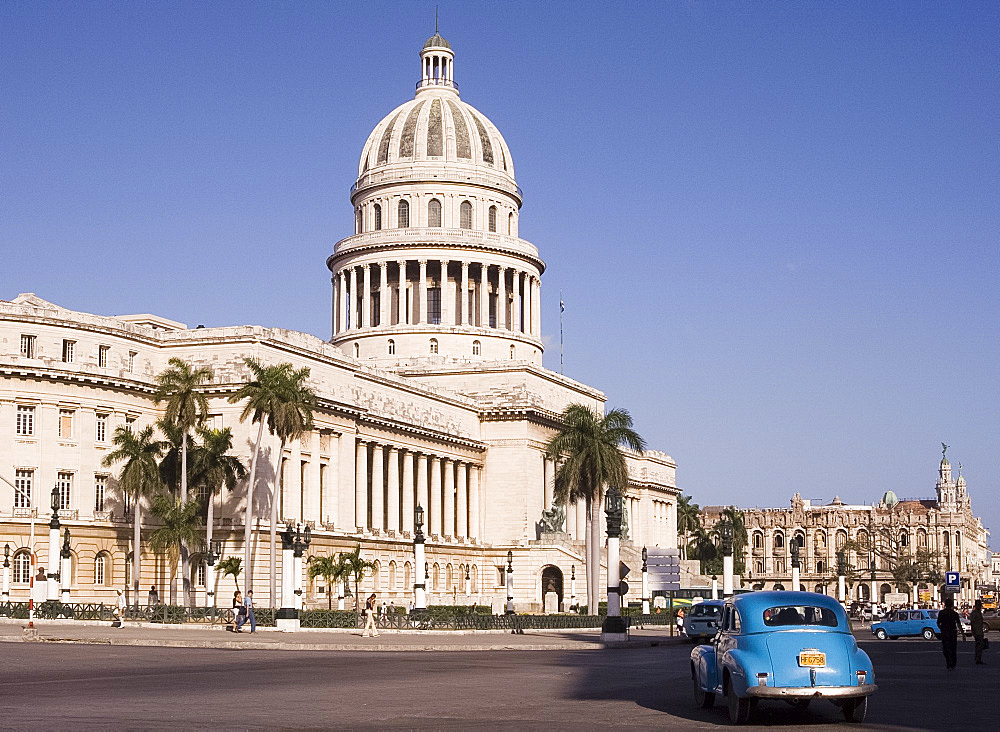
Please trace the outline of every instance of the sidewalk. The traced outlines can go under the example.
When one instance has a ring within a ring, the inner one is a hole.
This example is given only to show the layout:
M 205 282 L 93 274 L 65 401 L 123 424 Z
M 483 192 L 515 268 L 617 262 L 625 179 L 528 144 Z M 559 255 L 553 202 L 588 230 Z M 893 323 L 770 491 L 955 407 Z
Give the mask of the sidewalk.
M 378 638 L 363 638 L 360 630 L 328 629 L 305 629 L 295 632 L 282 632 L 272 628 L 260 628 L 253 635 L 247 630 L 240 634 L 229 633 L 222 627 L 128 623 L 121 629 L 112 628 L 107 622 L 35 620 L 35 634 L 26 631 L 27 621 L 2 619 L 0 623 L 0 642 L 35 642 L 92 644 L 126 646 L 300 651 L 423 651 L 574 650 L 604 649 L 598 629 L 528 630 L 518 636 L 505 631 L 381 631 Z M 627 647 L 646 647 L 683 642 L 679 637 L 670 637 L 666 628 L 632 630 Z

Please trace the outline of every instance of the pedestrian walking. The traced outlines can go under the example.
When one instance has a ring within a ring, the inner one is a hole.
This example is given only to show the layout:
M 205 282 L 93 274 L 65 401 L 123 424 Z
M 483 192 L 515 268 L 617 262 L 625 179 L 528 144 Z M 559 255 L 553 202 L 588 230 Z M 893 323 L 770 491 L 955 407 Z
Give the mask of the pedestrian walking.
M 363 632 L 363 637 L 377 637 L 379 634 L 375 625 L 375 614 L 377 605 L 376 598 L 376 594 L 372 593 L 367 599 L 365 607 L 366 623 Z
M 982 601 L 977 599 L 975 602 L 974 608 L 970 615 L 971 633 L 975 643 L 975 663 L 979 665 L 985 664 L 982 658 L 985 646 L 985 632 L 983 615 L 982 610 Z
M 238 590 L 234 592 L 233 603 L 234 621 L 233 628 L 233 632 L 241 632 L 240 627 L 245 620 L 245 615 L 246 609 L 243 603 L 242 593 Z
M 123 628 L 126 605 L 126 600 L 123 592 L 120 588 L 116 590 L 117 594 L 117 598 L 116 605 L 113 611 L 114 620 L 111 626 L 119 629 Z
M 253 591 L 249 589 L 242 603 L 243 612 L 237 623 L 236 631 L 241 632 L 242 625 L 249 621 L 251 629 L 251 634 L 255 633 L 256 629 L 256 622 L 253 607 Z
M 159 604 L 159 599 L 158 592 L 155 586 L 151 586 L 148 593 L 147 604 L 151 606 L 155 606 Z
M 944 601 L 944 609 L 940 610 L 938 614 L 937 623 L 940 633 L 943 654 L 946 661 L 946 669 L 954 670 L 957 663 L 957 637 L 960 626 L 960 616 L 954 609 L 954 601 L 951 597 Z

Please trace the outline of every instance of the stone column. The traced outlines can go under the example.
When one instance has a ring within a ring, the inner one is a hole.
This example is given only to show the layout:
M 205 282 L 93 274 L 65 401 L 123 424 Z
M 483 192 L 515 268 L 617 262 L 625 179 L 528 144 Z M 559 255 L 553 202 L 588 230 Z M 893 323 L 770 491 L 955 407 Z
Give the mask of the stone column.
M 406 307 L 407 295 L 406 260 L 398 260 L 397 265 L 399 274 L 398 279 L 397 323 L 403 325 L 407 324 Z
M 497 329 L 507 329 L 507 301 L 505 276 L 506 268 L 502 266 L 498 266 L 498 289 L 497 312 Z
M 444 522 L 443 527 L 443 532 L 445 536 L 450 538 L 455 537 L 455 475 L 454 471 L 455 463 L 451 459 L 441 458 L 443 475 L 442 498 Z
M 348 307 L 349 319 L 349 325 L 351 329 L 357 329 L 359 324 L 357 289 L 357 268 L 352 266 L 350 270 L 350 286 Z
M 469 506 L 469 535 L 472 540 L 479 540 L 481 533 L 481 467 L 474 465 L 470 467 Z
M 356 452 L 355 489 L 355 524 L 359 532 L 365 531 L 368 526 L 368 479 L 367 456 L 367 443 L 358 439 Z
M 379 323 L 380 327 L 387 327 L 390 323 L 390 314 L 391 297 L 388 285 L 388 271 L 387 273 L 388 262 L 384 260 L 379 263 L 380 275 L 380 302 Z
M 541 286 L 540 279 L 535 278 L 535 306 L 533 310 L 535 321 L 533 332 L 536 337 L 541 337 L 541 301 L 540 292 Z
M 384 449 L 381 444 L 373 443 L 372 450 L 372 479 L 371 500 L 372 518 L 371 525 L 373 530 L 377 533 L 381 532 L 383 528 L 385 486 L 384 475 Z
M 456 537 L 463 539 L 468 538 L 468 484 L 467 480 L 468 464 L 459 462 L 456 465 L 457 489 L 456 530 Z
M 454 310 L 451 301 L 452 288 L 448 286 L 448 264 L 449 260 L 440 260 L 441 273 L 440 278 L 441 325 L 451 326 L 455 324 Z
M 424 258 L 419 261 L 419 280 L 418 284 L 419 298 L 419 317 L 415 322 L 422 324 L 428 323 L 427 314 L 427 262 Z
M 402 491 L 402 530 L 412 536 L 414 530 L 414 452 L 407 450 L 403 456 Z
M 465 325 L 472 325 L 471 312 L 469 305 L 469 261 L 462 261 L 461 266 L 462 275 L 461 294 L 461 322 Z
M 526 334 L 531 334 L 532 311 L 531 286 L 531 278 L 529 273 L 525 272 L 523 276 L 523 313 L 521 330 Z
M 428 481 L 428 456 L 422 453 L 416 456 L 416 496 L 417 504 L 424 508 L 425 514 L 428 520 L 430 515 L 428 502 L 429 498 Z M 425 528 L 429 533 L 429 526 Z M 422 568 L 419 569 L 422 573 Z
M 356 492 L 354 488 L 356 480 L 356 450 L 355 431 L 353 427 L 348 431 L 341 433 L 338 437 L 338 461 L 333 493 L 335 497 L 332 502 L 334 525 L 341 531 L 350 531 L 355 525 L 355 508 Z
M 442 534 L 441 526 L 442 516 L 442 489 L 441 460 L 431 455 L 430 460 L 431 473 L 429 494 L 432 498 L 430 507 L 428 511 L 428 522 L 430 529 L 429 534 L 440 537 Z
M 488 270 L 488 265 L 483 262 L 480 266 L 480 286 L 479 299 L 480 303 L 479 322 L 479 327 L 484 328 L 489 327 L 489 293 Z
M 521 272 L 515 269 L 512 272 L 511 294 L 512 300 L 511 307 L 510 330 L 517 332 L 521 331 L 522 319 L 522 312 L 521 308 L 522 302 L 521 279 Z
M 387 486 L 387 498 L 386 507 L 387 517 L 386 530 L 397 535 L 400 531 L 400 497 L 399 464 L 399 452 L 396 447 L 390 446 L 388 453 Z
M 367 328 L 371 327 L 371 308 L 370 304 L 371 300 L 371 265 L 367 263 L 362 265 L 363 273 L 363 295 L 361 303 L 360 323 L 360 327 Z

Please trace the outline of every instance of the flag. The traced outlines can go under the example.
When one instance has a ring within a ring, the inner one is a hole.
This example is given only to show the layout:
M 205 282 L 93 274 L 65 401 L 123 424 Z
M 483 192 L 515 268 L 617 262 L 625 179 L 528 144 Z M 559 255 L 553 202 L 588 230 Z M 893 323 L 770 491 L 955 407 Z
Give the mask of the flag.
M 561 298 L 560 300 L 560 312 L 564 312 L 565 309 L 564 302 Z

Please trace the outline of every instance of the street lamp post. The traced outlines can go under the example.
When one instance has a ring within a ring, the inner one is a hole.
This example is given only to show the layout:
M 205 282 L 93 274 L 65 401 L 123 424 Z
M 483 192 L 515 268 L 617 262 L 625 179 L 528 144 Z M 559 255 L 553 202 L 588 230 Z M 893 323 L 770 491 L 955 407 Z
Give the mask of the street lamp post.
M 615 485 L 611 485 L 606 494 L 607 542 L 607 575 L 608 579 L 607 594 L 607 614 L 602 625 L 601 638 L 602 642 L 619 642 L 627 640 L 627 628 L 621 616 L 620 544 L 623 513 L 621 490 Z
M 875 612 L 877 584 L 875 560 L 876 556 L 875 551 L 874 522 L 874 505 L 868 517 L 868 544 L 870 579 L 870 605 L 872 622 L 875 622 Z
M 471 577 L 469 567 L 469 565 L 466 565 L 465 578 L 465 593 L 467 597 L 471 596 Z
M 712 600 L 719 600 L 719 592 L 718 579 L 717 575 L 712 575 Z
M 205 551 L 206 573 L 206 605 L 210 607 L 215 607 L 215 563 L 219 558 L 221 554 L 221 542 L 213 540 L 211 543 L 206 545 Z
M 311 542 L 311 528 L 307 523 L 300 532 L 297 524 L 296 530 L 296 536 L 293 548 L 294 595 L 294 606 L 297 611 L 302 610 L 304 603 L 303 572 L 303 557 Z
M 4 546 L 4 559 L 2 585 L 2 600 L 4 603 L 9 602 L 10 596 L 10 549 L 9 543 Z
M 836 555 L 837 559 L 838 591 L 838 599 L 841 604 L 846 603 L 846 580 L 845 576 L 846 570 L 846 552 L 842 549 L 837 551 Z
M 281 605 L 276 614 L 276 625 L 280 631 L 294 631 L 300 628 L 299 611 L 302 606 L 301 571 L 303 553 L 311 542 L 311 530 L 308 524 L 302 532 L 300 525 L 294 526 L 289 523 L 281 534 L 282 544 L 282 568 Z
M 422 530 L 424 515 L 424 508 L 418 504 L 415 509 L 414 556 L 414 600 L 413 613 L 422 613 L 426 611 L 426 589 L 425 578 L 420 576 L 420 567 L 426 565 L 425 558 L 425 537 Z
M 507 557 L 507 566 L 505 575 L 506 599 L 505 614 L 515 614 L 513 595 L 513 570 L 512 561 L 513 557 L 512 550 L 508 550 Z
M 570 607 L 576 612 L 578 612 L 577 604 L 576 581 L 577 583 L 575 572 L 575 565 L 571 565 L 571 594 L 570 601 L 571 599 Z
M 49 525 L 49 571 L 46 575 L 47 583 L 47 591 L 46 600 L 55 601 L 59 600 L 60 584 L 60 574 L 58 570 L 58 560 L 61 553 L 59 535 L 61 525 L 58 514 L 60 501 L 60 494 L 58 486 L 54 486 L 51 493 L 51 501 L 52 515 Z
M 726 597 L 732 596 L 734 592 L 734 569 L 733 546 L 734 531 L 733 524 L 728 520 L 724 520 L 720 528 L 720 532 L 722 540 L 723 556 L 723 596 Z
M 72 574 L 71 561 L 70 538 L 70 531 L 68 527 L 64 530 L 64 539 L 60 555 L 61 561 L 60 568 L 61 586 L 60 601 L 68 604 L 70 601 L 70 582 Z
M 650 610 L 647 557 L 648 555 L 646 546 L 642 548 L 642 612 L 644 615 L 649 614 Z
M 798 591 L 801 589 L 800 582 L 800 548 L 797 538 L 793 537 L 790 548 L 792 568 L 792 591 Z

